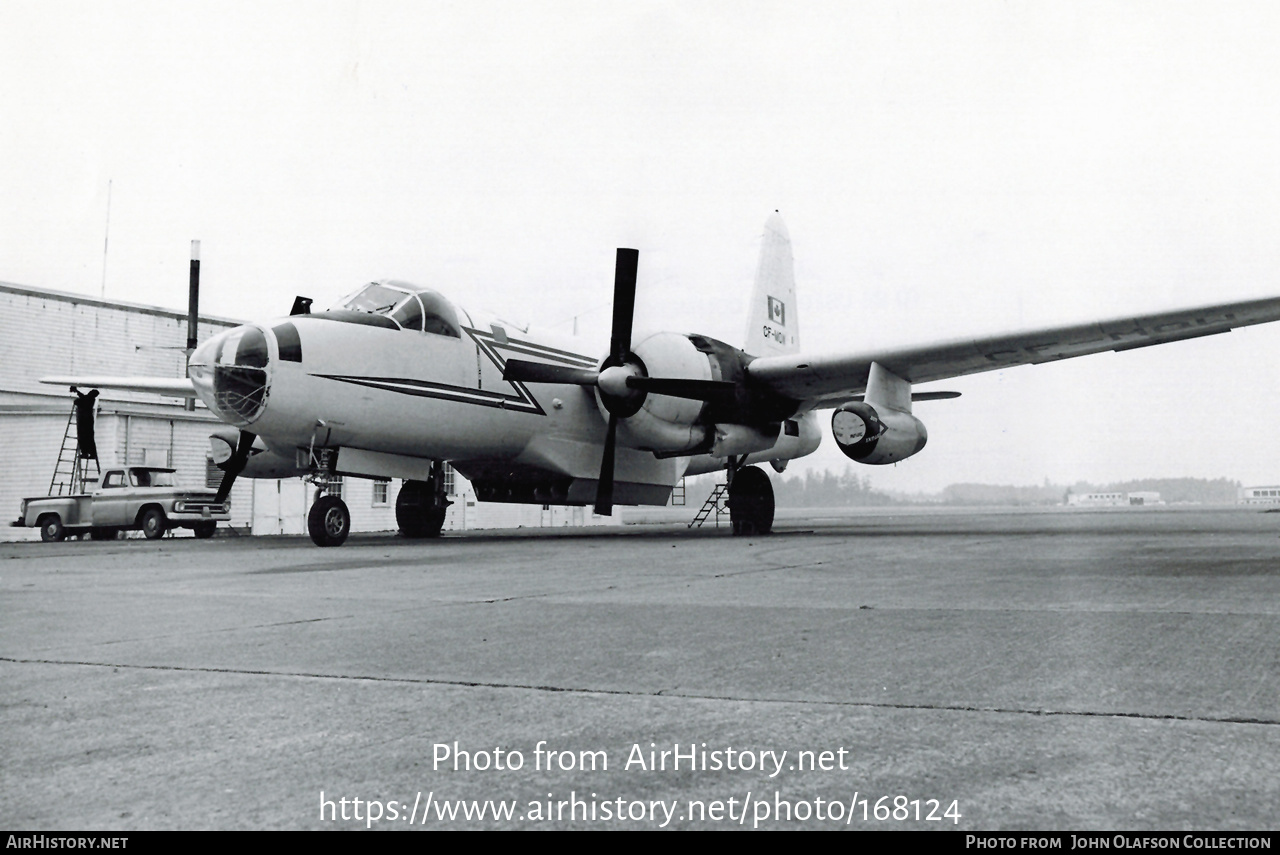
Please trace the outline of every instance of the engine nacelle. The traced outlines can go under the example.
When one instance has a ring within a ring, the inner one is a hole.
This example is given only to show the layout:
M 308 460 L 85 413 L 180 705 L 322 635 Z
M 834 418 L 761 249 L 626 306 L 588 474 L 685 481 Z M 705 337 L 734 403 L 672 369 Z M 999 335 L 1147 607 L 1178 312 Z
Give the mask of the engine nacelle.
M 877 465 L 897 462 L 919 452 L 927 443 L 927 432 L 922 422 L 910 414 L 882 407 L 878 410 L 869 403 L 859 402 L 844 405 L 834 411 L 832 419 L 832 431 L 837 445 L 846 456 L 860 463 Z
M 622 445 L 665 455 L 709 452 L 716 441 L 728 442 L 727 432 L 735 434 L 732 444 L 738 454 L 774 446 L 778 425 L 795 414 L 799 403 L 750 382 L 745 369 L 753 357 L 731 346 L 705 336 L 663 332 L 646 337 L 633 347 L 632 361 L 645 377 L 712 381 L 733 384 L 731 393 L 706 401 L 653 393 L 638 393 L 634 411 L 620 413 L 618 436 Z M 743 442 L 742 431 L 769 432 L 769 439 L 757 438 Z M 597 400 L 603 416 L 609 418 L 609 411 L 598 392 Z M 732 426 L 732 430 L 721 430 L 717 437 L 718 426 Z

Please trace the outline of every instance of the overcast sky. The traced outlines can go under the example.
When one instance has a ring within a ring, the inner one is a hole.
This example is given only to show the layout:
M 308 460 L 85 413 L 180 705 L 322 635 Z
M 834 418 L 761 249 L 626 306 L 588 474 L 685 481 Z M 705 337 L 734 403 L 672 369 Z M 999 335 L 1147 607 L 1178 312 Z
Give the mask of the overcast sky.
M 437 288 L 461 304 L 571 331 L 575 314 L 588 347 L 605 346 L 615 246 L 641 249 L 638 324 L 740 340 L 763 221 L 778 208 L 794 239 L 803 349 L 826 351 L 1119 316 L 1128 313 L 1280 294 L 1280 8 L 1275 3 L 448 2 L 0 2 L 0 281 L 98 295 L 111 182 L 106 297 L 185 308 L 189 240 L 203 240 L 203 311 L 248 320 L 286 313 L 296 293 L 327 305 L 367 280 L 394 276 Z M 1035 483 L 1159 476 L 1231 477 L 1249 484 L 1280 483 L 1280 324 L 1162 347 L 934 383 L 964 397 L 916 407 L 931 433 L 924 453 L 895 467 L 859 467 L 881 489 L 936 490 L 951 482 Z M 814 463 L 844 468 L 828 435 Z

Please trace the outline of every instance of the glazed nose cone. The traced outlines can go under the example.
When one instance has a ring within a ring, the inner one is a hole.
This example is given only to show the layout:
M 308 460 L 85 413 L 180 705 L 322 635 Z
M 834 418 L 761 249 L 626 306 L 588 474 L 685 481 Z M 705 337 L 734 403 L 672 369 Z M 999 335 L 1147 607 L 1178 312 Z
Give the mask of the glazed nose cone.
M 259 326 L 245 325 L 224 332 L 206 341 L 193 352 L 189 362 L 189 373 L 198 394 L 208 407 L 224 422 L 244 428 L 259 418 L 265 406 L 269 387 L 270 354 L 268 334 Z

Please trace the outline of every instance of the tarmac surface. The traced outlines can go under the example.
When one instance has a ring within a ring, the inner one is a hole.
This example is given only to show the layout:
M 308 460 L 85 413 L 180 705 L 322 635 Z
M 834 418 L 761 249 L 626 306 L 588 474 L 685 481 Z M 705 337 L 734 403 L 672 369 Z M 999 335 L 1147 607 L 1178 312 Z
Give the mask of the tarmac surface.
M 40 830 L 412 828 L 802 828 L 994 830 L 1260 830 L 1280 827 L 1280 516 L 1246 508 L 814 512 L 783 518 L 774 536 L 747 539 L 671 524 L 560 531 L 474 532 L 423 543 L 385 535 L 354 536 L 340 549 L 320 549 L 297 537 L 0 544 L 0 827 Z

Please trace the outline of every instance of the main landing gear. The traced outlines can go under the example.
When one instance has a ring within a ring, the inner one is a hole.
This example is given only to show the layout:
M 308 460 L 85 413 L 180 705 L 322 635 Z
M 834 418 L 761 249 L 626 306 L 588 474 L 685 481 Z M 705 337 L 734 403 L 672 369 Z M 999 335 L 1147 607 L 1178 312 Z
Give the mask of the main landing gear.
M 731 457 L 728 469 L 728 502 L 732 531 L 735 536 L 765 535 L 771 532 L 774 518 L 775 504 L 772 484 L 767 474 L 758 467 L 750 466 L 739 468 L 735 460 Z
M 408 538 L 427 538 L 440 536 L 450 502 L 446 494 L 444 464 L 440 461 L 432 461 L 429 481 L 406 480 L 403 484 L 396 503 L 396 519 L 401 534 Z

